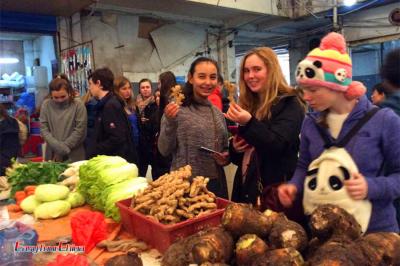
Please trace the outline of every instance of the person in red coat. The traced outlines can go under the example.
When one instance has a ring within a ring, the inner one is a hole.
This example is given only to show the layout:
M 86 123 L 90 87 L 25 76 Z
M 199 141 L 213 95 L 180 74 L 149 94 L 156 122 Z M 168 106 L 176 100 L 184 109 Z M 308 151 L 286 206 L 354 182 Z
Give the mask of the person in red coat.
M 222 96 L 223 82 L 224 82 L 222 76 L 220 75 L 218 75 L 218 81 L 217 85 L 213 91 L 208 97 L 208 100 L 216 107 L 221 111 L 222 111 L 223 103 L 222 105 L 222 100 L 223 94 Z

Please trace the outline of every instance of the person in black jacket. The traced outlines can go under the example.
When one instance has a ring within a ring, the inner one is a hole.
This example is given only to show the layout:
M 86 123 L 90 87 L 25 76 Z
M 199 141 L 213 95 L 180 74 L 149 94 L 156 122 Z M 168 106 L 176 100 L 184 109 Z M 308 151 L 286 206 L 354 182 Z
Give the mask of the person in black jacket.
M 296 165 L 299 146 L 299 135 L 305 111 L 304 107 L 295 90 L 286 83 L 276 55 L 272 49 L 265 47 L 259 47 L 251 50 L 245 55 L 241 64 L 240 80 L 239 84 L 240 88 L 239 104 L 231 103 L 225 117 L 239 124 L 238 135 L 234 136 L 230 144 L 230 160 L 238 166 L 233 187 L 232 200 L 236 202 L 252 203 L 257 206 L 259 197 L 263 190 L 274 184 L 282 182 L 291 177 Z
M 155 138 L 155 143 L 157 143 L 160 130 L 161 119 L 164 113 L 164 109 L 169 102 L 170 92 L 171 92 L 171 88 L 177 85 L 176 78 L 172 71 L 167 71 L 159 74 L 158 86 L 159 94 L 160 92 L 157 114 L 157 132 Z M 157 145 L 156 146 L 153 152 L 152 176 L 153 180 L 155 180 L 164 174 L 169 172 L 171 167 L 172 155 L 167 156 L 163 156 L 159 151 Z
M 89 89 L 91 94 L 99 100 L 99 101 L 96 107 L 97 111 L 94 129 L 94 143 L 88 149 L 88 158 L 91 158 L 97 155 L 102 155 L 119 156 L 132 163 L 137 163 L 138 159 L 136 150 L 131 136 L 131 126 L 124 110 L 123 104 L 113 93 L 113 86 L 114 76 L 110 69 L 106 68 L 101 68 L 95 70 L 89 77 Z
M 0 176 L 5 175 L 5 169 L 11 165 L 11 159 L 14 158 L 16 159 L 20 148 L 19 137 L 19 126 L 17 120 L 9 116 L 6 109 L 4 105 L 0 104 Z
M 153 170 L 155 170 L 153 162 L 154 160 L 154 155 L 156 147 L 156 135 L 158 131 L 159 124 L 158 117 L 158 107 L 152 94 L 151 80 L 147 79 L 143 79 L 139 81 L 139 93 L 136 99 L 137 113 L 140 117 L 139 122 L 140 131 L 139 144 L 139 152 L 140 156 L 139 165 L 139 176 L 146 176 L 147 170 L 150 164 L 152 168 L 152 175 L 153 179 L 159 178 L 157 173 Z

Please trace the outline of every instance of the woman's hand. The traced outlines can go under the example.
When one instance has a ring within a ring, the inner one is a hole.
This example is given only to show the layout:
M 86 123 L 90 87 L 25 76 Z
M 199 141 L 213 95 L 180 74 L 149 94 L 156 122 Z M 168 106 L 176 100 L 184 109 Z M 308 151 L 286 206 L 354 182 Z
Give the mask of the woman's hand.
M 241 153 L 245 151 L 247 149 L 251 147 L 244 139 L 236 135 L 233 138 L 232 144 L 235 151 L 239 153 Z
M 250 120 L 252 116 L 251 115 L 249 112 L 243 109 L 237 104 L 232 102 L 226 114 L 224 114 L 226 118 L 231 120 L 237 123 L 242 126 L 247 124 Z
M 179 110 L 179 105 L 178 105 L 175 103 L 170 103 L 165 107 L 164 111 L 164 115 L 165 114 L 167 118 L 174 118 L 176 117 Z
M 297 193 L 297 189 L 295 185 L 291 184 L 283 184 L 278 187 L 278 196 L 281 203 L 285 208 L 291 207 L 295 199 Z
M 221 166 L 225 166 L 229 164 L 230 162 L 229 157 L 229 153 L 227 152 L 223 152 L 221 153 L 214 153 L 213 156 L 217 164 Z
M 360 173 L 353 173 L 353 178 L 349 180 L 344 181 L 344 183 L 349 194 L 352 199 L 356 200 L 363 200 L 367 197 L 368 193 L 368 184 L 364 176 Z

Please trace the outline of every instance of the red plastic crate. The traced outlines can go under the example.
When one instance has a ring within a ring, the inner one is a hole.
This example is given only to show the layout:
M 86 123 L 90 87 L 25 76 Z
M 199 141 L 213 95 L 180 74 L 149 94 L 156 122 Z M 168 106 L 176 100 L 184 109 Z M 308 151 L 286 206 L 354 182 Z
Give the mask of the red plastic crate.
M 28 158 L 29 161 L 34 162 L 43 162 L 43 160 L 44 162 L 43 157 L 35 157 L 31 158 Z
M 225 208 L 230 202 L 227 200 L 221 198 L 217 198 L 217 210 L 209 214 L 194 218 L 172 225 L 165 225 L 154 220 L 154 219 L 147 217 L 141 213 L 130 209 L 131 199 L 122 200 L 116 203 L 120 211 L 122 225 L 127 232 L 140 239 L 141 239 L 162 253 L 164 253 L 171 244 L 177 240 L 181 239 L 204 229 L 220 225 L 220 221 Z

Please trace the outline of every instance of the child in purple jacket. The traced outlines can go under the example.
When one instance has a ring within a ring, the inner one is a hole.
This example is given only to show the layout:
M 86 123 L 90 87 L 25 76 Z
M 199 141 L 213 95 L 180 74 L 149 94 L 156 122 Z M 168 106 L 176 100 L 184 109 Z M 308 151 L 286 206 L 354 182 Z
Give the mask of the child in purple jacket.
M 304 91 L 304 98 L 315 112 L 308 114 L 303 123 L 301 132 L 300 155 L 295 173 L 290 182 L 279 187 L 279 199 L 284 206 L 290 206 L 298 195 L 302 195 L 308 165 L 324 151 L 324 141 L 316 127 L 321 127 L 332 140 L 340 141 L 369 110 L 374 107 L 365 96 L 365 87 L 360 83 L 352 80 L 352 69 L 351 60 L 346 51 L 346 45 L 343 36 L 337 33 L 330 33 L 322 39 L 320 47 L 311 51 L 304 60 L 300 62 L 297 69 L 296 78 L 299 85 Z M 360 173 L 354 173 L 352 177 L 344 183 L 350 197 L 357 200 L 368 199 L 372 204 L 372 212 L 367 233 L 380 231 L 393 232 L 399 232 L 393 200 L 400 197 L 400 119 L 392 110 L 385 108 L 375 114 L 344 147 L 350 153 L 358 167 Z

